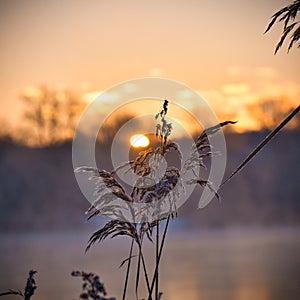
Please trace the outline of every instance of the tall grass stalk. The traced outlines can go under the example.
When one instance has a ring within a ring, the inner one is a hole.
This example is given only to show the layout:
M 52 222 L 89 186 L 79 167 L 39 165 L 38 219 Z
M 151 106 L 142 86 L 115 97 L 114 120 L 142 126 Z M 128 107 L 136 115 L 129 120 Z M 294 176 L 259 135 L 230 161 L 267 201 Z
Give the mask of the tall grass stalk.
M 168 215 L 166 222 L 166 223 L 163 234 L 161 244 L 159 248 L 159 251 L 156 263 L 153 279 L 151 285 L 150 291 L 148 296 L 148 300 L 152 300 L 152 294 L 155 282 L 156 282 L 158 274 L 159 266 L 161 258 L 164 245 L 165 244 L 166 236 L 168 228 L 171 215 Z
M 127 289 L 129 276 L 131 264 L 131 260 L 133 251 L 134 240 L 132 237 L 132 240 L 129 253 L 129 258 L 127 264 L 126 276 L 125 279 L 123 291 L 122 300 L 125 300 L 126 296 Z
M 262 142 L 254 148 L 251 152 L 245 159 L 234 171 L 222 184 L 221 187 L 225 184 L 235 176 L 238 172 L 242 170 L 251 159 L 257 154 L 274 138 L 276 134 L 282 130 L 297 114 L 300 110 L 300 105 L 294 109 L 276 128 L 272 130 Z
M 129 275 L 132 268 L 131 260 L 136 256 L 138 257 L 135 282 L 136 299 L 139 299 L 139 286 L 141 273 L 143 269 L 143 276 L 146 283 L 148 300 L 160 300 L 162 295 L 159 289 L 159 269 L 170 220 L 178 215 L 176 204 L 184 191 L 182 187 L 183 177 L 188 171 L 192 179 L 186 181 L 185 184 L 199 184 L 203 187 L 207 185 L 217 198 L 218 196 L 211 183 L 201 178 L 199 174 L 199 167 L 205 168 L 204 158 L 214 155 L 208 137 L 218 132 L 222 127 L 236 122 L 226 121 L 204 130 L 200 135 L 191 149 L 191 156 L 184 162 L 182 170 L 174 166 L 167 166 L 164 174 L 160 174 L 158 181 L 155 177 L 163 158 L 172 151 L 182 160 L 182 154 L 178 145 L 170 140 L 172 124 L 167 121 L 168 103 L 165 99 L 162 110 L 154 117 L 157 121 L 156 128 L 156 135 L 158 143 L 139 153 L 135 159 L 125 163 L 110 172 L 89 167 L 81 167 L 74 170 L 90 173 L 90 180 L 95 180 L 96 184 L 95 194 L 99 195 L 87 212 L 90 218 L 100 215 L 113 216 L 112 220 L 107 223 L 90 237 L 86 251 L 97 241 L 102 241 L 108 237 L 127 236 L 131 238 L 129 257 L 122 262 L 121 266 L 127 261 L 126 272 L 122 300 L 126 299 L 127 290 L 129 282 Z M 148 269 L 143 251 L 143 242 L 145 236 L 154 244 L 155 252 L 153 259 L 155 263 L 153 278 L 149 280 Z M 139 176 L 129 194 L 116 177 L 116 173 L 123 169 L 125 173 L 129 170 Z M 136 203 L 147 203 L 147 209 L 137 209 Z M 132 218 L 132 223 L 124 215 L 125 210 Z M 163 233 L 160 232 L 163 219 L 165 223 Z M 134 244 L 136 244 L 138 253 L 134 255 Z M 148 181 L 152 182 L 151 186 L 143 184 Z M 151 238 L 154 230 L 156 235 L 154 239 Z M 121 204 L 115 200 L 124 200 Z M 168 204 L 167 208 L 161 205 Z
M 157 221 L 156 232 L 156 264 L 158 267 L 159 263 L 159 233 L 159 229 L 160 225 L 159 221 Z M 155 300 L 158 300 L 159 294 L 159 272 L 158 270 L 156 274 L 155 285 Z
M 144 256 L 142 250 L 142 244 L 140 243 L 138 243 L 139 249 L 139 255 L 141 259 L 144 273 L 144 275 L 147 287 L 148 293 L 150 290 L 149 278 L 148 276 L 147 269 Z M 137 292 L 138 286 L 137 284 L 136 292 Z

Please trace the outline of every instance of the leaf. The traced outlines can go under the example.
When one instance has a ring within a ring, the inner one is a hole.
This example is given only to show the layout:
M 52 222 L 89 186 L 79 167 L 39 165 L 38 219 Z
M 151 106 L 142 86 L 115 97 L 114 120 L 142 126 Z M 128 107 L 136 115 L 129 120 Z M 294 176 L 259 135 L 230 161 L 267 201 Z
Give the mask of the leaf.
M 283 43 L 286 38 L 286 37 L 294 27 L 297 23 L 296 22 L 292 24 L 285 28 L 281 38 L 277 45 L 275 51 L 275 55 L 281 47 Z
M 268 26 L 264 33 L 264 34 L 268 32 L 274 24 L 276 21 L 278 17 L 277 15 L 276 17 L 274 16 Z
M 110 234 L 112 238 L 119 235 L 126 235 L 138 240 L 138 238 L 135 226 L 132 223 L 119 220 L 112 220 L 107 223 L 100 229 L 94 233 L 93 234 L 90 238 L 87 246 L 85 251 L 86 253 L 95 242 L 100 242 L 107 238 Z
M 127 261 L 128 261 L 137 256 L 138 255 L 131 255 L 131 256 L 123 260 L 119 266 L 120 269 Z
M 111 236 L 111 238 L 113 238 L 119 236 L 125 236 L 123 235 L 128 236 L 134 238 L 134 235 L 130 232 L 123 230 L 125 231 L 119 231 Z
M 272 17 L 272 19 L 264 33 L 267 33 L 271 28 L 274 24 L 280 15 L 281 15 L 285 12 L 289 10 L 289 7 L 287 6 L 283 8 L 276 12 Z
M 289 52 L 291 48 L 292 48 L 294 43 L 298 41 L 300 38 L 300 25 L 295 31 L 292 36 L 291 41 L 288 47 L 288 52 Z M 299 43 L 298 48 L 300 45 Z
M 300 10 L 300 1 L 296 0 L 291 4 L 286 6 L 275 13 L 272 17 L 271 21 L 268 26 L 264 33 L 267 33 L 278 19 L 278 22 L 283 22 L 284 20 L 283 32 L 281 38 L 276 47 L 274 54 L 276 54 L 281 47 L 288 33 L 292 30 L 290 26 L 294 24 L 288 25 L 288 24 L 296 19 L 297 14 Z M 291 41 L 288 48 L 288 53 L 294 43 L 297 39 Z

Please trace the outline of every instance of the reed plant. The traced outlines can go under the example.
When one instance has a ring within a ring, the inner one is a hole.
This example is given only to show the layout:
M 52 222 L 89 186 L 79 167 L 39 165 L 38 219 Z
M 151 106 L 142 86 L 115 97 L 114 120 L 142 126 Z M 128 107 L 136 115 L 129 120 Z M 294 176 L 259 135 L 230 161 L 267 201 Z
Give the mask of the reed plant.
M 133 258 L 137 258 L 135 273 L 135 287 L 136 299 L 139 299 L 139 293 L 140 281 L 143 276 L 145 282 L 148 300 L 158 300 L 163 297 L 159 287 L 159 270 L 170 220 L 177 216 L 177 204 L 184 191 L 184 184 L 207 186 L 219 200 L 218 192 L 214 189 L 213 184 L 199 175 L 199 168 L 206 168 L 205 159 L 215 155 L 209 142 L 209 136 L 216 134 L 224 126 L 236 123 L 232 121 L 226 121 L 204 130 L 191 146 L 191 154 L 184 162 L 181 170 L 172 165 L 166 167 L 164 174 L 157 174 L 168 153 L 173 152 L 182 160 L 182 155 L 179 145 L 171 140 L 172 126 L 167 117 L 169 100 L 164 100 L 162 108 L 155 116 L 156 124 L 155 128 L 157 143 L 138 153 L 136 158 L 124 163 L 112 171 L 103 170 L 87 167 L 78 167 L 75 172 L 86 172 L 90 174 L 89 180 L 95 180 L 95 191 L 96 199 L 88 210 L 88 219 L 98 216 L 110 216 L 112 219 L 90 237 L 86 248 L 87 252 L 94 243 L 102 241 L 108 237 L 114 238 L 120 236 L 127 236 L 131 239 L 128 257 L 120 265 L 126 265 L 126 271 L 122 299 L 125 300 Z M 138 178 L 128 193 L 117 175 L 118 171 L 127 172 L 132 171 Z M 155 249 L 155 256 L 152 258 L 155 266 L 151 273 L 147 264 L 143 248 L 144 239 L 150 240 Z M 183 182 L 183 176 L 185 172 L 190 172 L 192 178 Z M 157 175 L 161 175 L 159 181 Z M 147 204 L 141 206 L 137 204 Z
M 95 192 L 98 196 L 96 200 L 87 211 L 89 219 L 98 216 L 109 216 L 114 217 L 91 236 L 86 247 L 87 252 L 95 242 L 101 242 L 108 237 L 126 236 L 130 238 L 129 256 L 121 262 L 120 267 L 126 266 L 126 271 L 122 299 L 125 300 L 129 281 L 129 274 L 132 269 L 132 259 L 137 258 L 135 273 L 135 283 L 136 299 L 139 299 L 140 278 L 144 278 L 147 289 L 147 297 L 142 299 L 155 300 L 161 299 L 163 294 L 159 289 L 159 269 L 170 220 L 177 216 L 176 200 L 181 197 L 182 187 L 182 173 L 191 170 L 194 177 L 184 183 L 189 184 L 198 184 L 209 188 L 216 198 L 220 198 L 212 183 L 200 177 L 196 171 L 198 167 L 206 168 L 204 158 L 214 155 L 210 145 L 208 137 L 218 132 L 222 127 L 236 122 L 226 121 L 204 130 L 198 137 L 193 145 L 190 157 L 184 163 L 181 171 L 174 166 L 168 166 L 161 179 L 156 183 L 155 178 L 155 170 L 158 170 L 162 160 L 169 152 L 174 152 L 182 159 L 182 155 L 178 145 L 170 140 L 172 125 L 167 121 L 168 101 L 164 100 L 163 108 L 155 117 L 158 122 L 156 126 L 156 133 L 158 145 L 140 152 L 135 159 L 125 163 L 110 172 L 87 167 L 80 167 L 76 171 L 90 173 L 90 180 L 96 180 Z M 83 279 L 82 293 L 78 296 L 82 299 L 115 300 L 116 298 L 107 298 L 105 288 L 98 275 L 81 271 L 73 271 L 70 275 Z M 222 184 L 221 187 L 242 170 L 292 119 L 296 117 L 300 110 L 298 105 L 275 129 L 271 131 L 261 143 L 257 145 Z M 37 288 L 34 276 L 38 271 L 30 270 L 24 291 L 10 289 L 0 293 L 0 296 L 15 295 L 20 296 L 26 300 L 30 300 Z M 141 176 L 128 194 L 117 176 L 117 170 L 123 170 L 128 171 L 128 169 Z M 151 240 L 155 248 L 155 255 L 152 259 L 156 265 L 150 273 L 143 250 L 143 243 L 145 239 Z M 138 211 L 133 203 L 150 203 L 150 210 L 143 209 Z M 162 210 L 162 201 L 168 199 L 168 210 Z M 117 199 L 122 199 L 122 205 L 113 201 Z M 131 220 L 126 216 L 125 211 L 131 216 Z M 139 222 L 132 222 L 135 218 L 139 218 Z
M 109 237 L 114 238 L 120 236 L 126 236 L 130 238 L 129 255 L 120 265 L 126 265 L 126 271 L 122 299 L 125 300 L 129 281 L 129 274 L 132 268 L 132 259 L 138 257 L 135 271 L 135 287 L 136 299 L 139 299 L 139 289 L 141 276 L 144 280 L 146 285 L 147 300 L 159 300 L 163 295 L 159 288 L 159 269 L 170 220 L 177 217 L 177 208 L 176 204 L 184 191 L 182 183 L 183 173 L 190 171 L 194 177 L 184 182 L 186 184 L 199 185 L 203 187 L 208 187 L 217 199 L 221 199 L 212 183 L 199 176 L 198 168 L 206 168 L 205 159 L 213 156 L 214 152 L 209 142 L 209 137 L 215 134 L 224 126 L 237 123 L 233 121 L 225 121 L 204 130 L 196 139 L 191 148 L 191 155 L 185 160 L 181 171 L 175 166 L 168 166 L 160 180 L 156 183 L 155 176 L 163 159 L 170 152 L 175 152 L 181 160 L 183 156 L 178 145 L 170 139 L 173 125 L 167 121 L 168 101 L 165 99 L 162 110 L 154 117 L 157 121 L 156 128 L 157 145 L 140 152 L 135 159 L 126 162 L 110 172 L 88 167 L 77 168 L 75 172 L 86 172 L 90 174 L 90 179 L 95 181 L 95 193 L 98 197 L 87 211 L 89 219 L 98 216 L 109 216 L 113 218 L 90 237 L 86 248 L 87 252 L 95 242 L 100 242 Z M 221 185 L 221 187 L 237 174 L 277 135 L 299 112 L 300 106 L 297 106 L 262 142 L 253 149 L 250 153 Z M 117 172 L 122 169 L 126 172 L 130 171 L 139 176 L 129 194 L 117 177 Z M 156 265 L 150 274 L 143 249 L 143 243 L 146 237 L 155 246 L 155 255 L 152 259 Z M 135 203 L 148 203 L 148 209 L 136 209 Z M 161 207 L 168 201 L 168 209 Z M 122 203 L 114 201 L 118 199 L 122 199 Z
M 24 291 L 23 293 L 21 290 L 14 290 L 10 289 L 10 290 L 3 292 L 0 293 L 0 296 L 15 295 L 21 296 L 24 300 L 30 300 L 30 299 L 34 294 L 34 293 L 37 288 L 36 282 L 34 276 L 34 275 L 38 272 L 34 270 L 30 270 L 29 273 Z

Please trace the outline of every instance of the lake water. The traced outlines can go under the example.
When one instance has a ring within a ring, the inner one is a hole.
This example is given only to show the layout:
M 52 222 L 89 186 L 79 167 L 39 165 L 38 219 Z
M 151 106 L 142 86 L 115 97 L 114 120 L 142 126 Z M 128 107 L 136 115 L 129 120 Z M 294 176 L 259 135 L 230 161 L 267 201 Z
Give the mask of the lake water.
M 160 289 L 164 292 L 162 300 L 179 300 L 183 299 L 196 300 L 292 300 L 300 299 L 300 229 L 292 229 L 234 230 L 228 230 L 172 232 L 168 235 L 167 243 L 164 252 L 160 275 Z M 31 267 L 37 270 L 36 279 L 38 287 L 35 296 L 31 299 L 47 300 L 54 299 L 78 299 L 81 289 L 81 280 L 70 276 L 71 270 L 82 270 L 98 273 L 104 282 L 110 296 L 115 296 L 121 299 L 125 268 L 119 269 L 119 264 L 128 254 L 130 243 L 128 239 L 122 238 L 115 240 L 108 240 L 101 244 L 97 244 L 85 255 L 84 250 L 90 233 L 78 232 L 65 232 L 61 233 L 13 234 L 0 234 L 0 291 L 11 289 L 23 289 L 25 285 L 28 271 Z M 134 277 L 132 275 L 127 300 L 136 299 L 134 292 Z M 154 253 L 150 244 L 146 244 L 145 251 L 149 263 L 149 256 Z M 8 296 L 1 299 L 21 299 L 16 296 Z

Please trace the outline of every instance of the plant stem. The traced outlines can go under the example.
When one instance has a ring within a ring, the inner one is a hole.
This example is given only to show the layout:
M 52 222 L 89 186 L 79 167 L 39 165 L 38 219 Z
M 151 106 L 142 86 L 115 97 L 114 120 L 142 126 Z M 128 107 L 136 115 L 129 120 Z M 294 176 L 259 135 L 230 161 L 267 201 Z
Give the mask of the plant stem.
M 129 258 L 127 266 L 126 276 L 124 286 L 122 300 L 125 300 L 127 288 L 129 276 L 129 274 L 131 263 L 132 254 L 134 241 L 134 238 L 132 238 L 131 246 L 130 249 Z
M 154 275 L 152 280 L 151 285 L 150 291 L 148 296 L 148 300 L 152 300 L 152 294 L 156 277 L 158 272 L 158 269 L 162 253 L 162 252 L 164 245 L 167 231 L 170 219 L 170 213 L 167 218 L 166 224 L 164 230 L 161 243 L 159 250 L 159 253 L 155 269 Z
M 295 117 L 295 116 L 300 110 L 300 106 L 298 106 L 271 132 L 269 134 L 245 159 L 235 170 L 221 185 L 222 186 L 226 183 L 242 169 L 258 152 L 275 136 L 287 123 Z
M 159 263 L 158 259 L 159 251 L 159 226 L 160 224 L 158 219 L 156 229 L 156 265 L 160 264 Z M 158 285 L 159 281 L 159 273 L 158 269 L 156 273 L 155 286 L 155 300 L 158 300 L 158 293 L 159 283 Z
M 140 243 L 138 243 L 140 253 L 143 267 L 145 279 L 146 281 L 148 291 L 150 294 L 150 288 L 149 279 L 147 271 L 146 264 L 144 258 L 144 256 L 142 251 L 142 247 Z
M 140 274 L 141 258 L 141 252 L 139 252 L 137 267 L 136 278 L 135 292 L 136 296 L 136 300 L 138 300 L 138 290 L 139 282 Z

